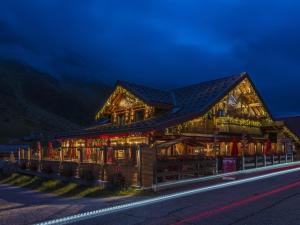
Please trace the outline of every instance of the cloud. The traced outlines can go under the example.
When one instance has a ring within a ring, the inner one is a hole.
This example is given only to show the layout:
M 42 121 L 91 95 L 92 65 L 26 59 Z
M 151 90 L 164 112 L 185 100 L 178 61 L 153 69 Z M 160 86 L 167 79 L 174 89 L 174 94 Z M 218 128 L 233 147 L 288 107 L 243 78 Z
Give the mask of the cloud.
M 248 71 L 276 114 L 300 113 L 300 109 L 293 99 L 300 94 L 298 86 L 300 69 L 299 60 L 300 46 L 298 42 L 300 35 L 300 19 L 298 15 L 300 2 L 272 0 L 261 1 L 215 0 L 206 2 L 194 0 L 181 1 L 177 0 L 129 1 L 114 0 L 105 2 L 93 0 L 81 1 L 77 0 L 71 1 L 50 0 L 40 1 L 29 0 L 21 1 L 12 0 L 3 3 L 0 12 L 0 58 L 17 58 L 55 75 L 66 74 L 96 78 L 113 84 L 118 78 L 160 87 L 174 87 L 241 72 Z M 278 103 L 278 89 L 285 93 L 285 102 Z

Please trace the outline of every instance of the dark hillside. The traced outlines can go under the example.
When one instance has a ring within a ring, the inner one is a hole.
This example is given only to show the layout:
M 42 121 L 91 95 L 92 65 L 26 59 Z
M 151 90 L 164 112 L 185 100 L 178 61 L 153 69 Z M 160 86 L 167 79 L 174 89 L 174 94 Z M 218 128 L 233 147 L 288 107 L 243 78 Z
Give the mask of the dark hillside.
M 87 125 L 93 121 L 94 114 L 100 105 L 110 92 L 111 88 L 106 85 L 99 82 L 89 82 L 77 80 L 69 76 L 59 80 L 47 74 L 40 72 L 29 66 L 12 61 L 0 61 L 0 139 L 24 136 L 34 132 L 50 133 L 75 129 Z

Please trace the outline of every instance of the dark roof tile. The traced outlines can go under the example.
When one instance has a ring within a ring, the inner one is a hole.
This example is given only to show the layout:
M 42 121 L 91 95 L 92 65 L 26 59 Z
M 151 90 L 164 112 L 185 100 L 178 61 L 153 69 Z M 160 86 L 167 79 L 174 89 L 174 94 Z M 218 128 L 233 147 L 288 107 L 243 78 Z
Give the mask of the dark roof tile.
M 159 104 L 157 103 L 172 105 L 173 103 L 171 92 L 167 91 L 159 90 L 161 89 L 152 88 L 142 85 L 140 85 L 123 81 L 118 81 L 117 84 L 123 87 L 129 91 L 133 94 L 145 101 L 146 103 L 155 104 Z
M 69 136 L 92 135 L 110 133 L 130 132 L 146 131 L 152 129 L 161 129 L 178 124 L 204 114 L 207 110 L 230 90 L 236 86 L 241 80 L 245 78 L 245 74 L 240 75 L 235 75 L 201 83 L 187 86 L 167 91 L 160 90 L 126 82 L 119 82 L 117 83 L 125 88 L 146 102 L 155 104 L 160 103 L 172 105 L 181 109 L 179 110 L 171 110 L 159 116 L 135 123 L 122 126 L 111 125 L 109 126 L 95 126 L 95 128 L 69 133 L 62 136 Z

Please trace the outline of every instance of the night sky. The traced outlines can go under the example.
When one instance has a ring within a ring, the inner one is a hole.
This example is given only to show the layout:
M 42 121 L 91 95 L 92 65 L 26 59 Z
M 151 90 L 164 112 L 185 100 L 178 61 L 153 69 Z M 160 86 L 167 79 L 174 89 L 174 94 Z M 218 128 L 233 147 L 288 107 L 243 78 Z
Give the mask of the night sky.
M 300 114 L 300 2 L 284 0 L 212 0 L 208 1 L 192 0 L 158 0 L 120 1 L 110 0 L 106 1 L 94 0 L 0 0 L 0 58 L 21 60 L 55 76 L 66 74 L 92 79 L 96 78 L 111 85 L 118 79 L 126 80 L 162 88 L 171 88 L 246 71 L 249 73 L 275 116 Z

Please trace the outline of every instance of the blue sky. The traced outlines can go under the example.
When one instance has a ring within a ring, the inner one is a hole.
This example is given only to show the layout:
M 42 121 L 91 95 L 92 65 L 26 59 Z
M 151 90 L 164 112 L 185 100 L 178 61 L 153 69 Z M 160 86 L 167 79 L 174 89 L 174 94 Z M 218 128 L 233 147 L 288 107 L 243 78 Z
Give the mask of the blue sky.
M 300 114 L 300 63 L 300 15 L 300 1 L 252 0 L 213 0 L 209 1 L 189 0 L 116 1 L 76 0 L 6 0 L 0 0 L 0 58 L 20 60 L 34 66 L 43 71 L 58 76 L 65 74 L 82 77 L 86 79 L 98 79 L 110 84 L 120 79 L 165 88 L 175 87 L 247 71 L 251 76 L 275 115 L 293 115 Z

